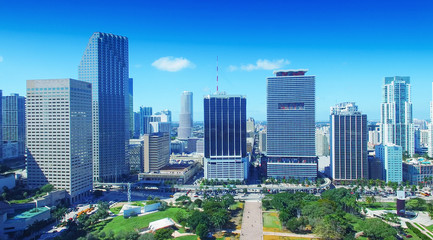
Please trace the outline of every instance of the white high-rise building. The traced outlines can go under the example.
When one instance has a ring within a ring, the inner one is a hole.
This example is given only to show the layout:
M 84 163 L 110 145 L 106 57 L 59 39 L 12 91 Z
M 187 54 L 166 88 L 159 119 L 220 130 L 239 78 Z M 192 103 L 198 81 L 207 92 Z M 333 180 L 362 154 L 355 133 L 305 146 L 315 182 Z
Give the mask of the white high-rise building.
M 411 156 L 415 153 L 414 128 L 412 114 L 411 92 L 410 77 L 394 76 L 396 77 L 385 77 L 383 89 L 383 101 L 381 105 L 381 129 L 382 143 L 386 145 L 391 144 L 402 146 L 404 154 L 406 152 Z
M 374 148 L 374 146 L 379 145 L 381 142 L 381 134 L 380 127 L 376 127 L 372 130 L 368 131 L 368 144 L 373 150 Z
M 179 139 L 186 139 L 192 137 L 193 121 L 193 93 L 188 91 L 184 91 L 181 96 L 181 109 L 179 117 L 179 121 L 178 136 Z
M 27 146 L 27 160 L 28 186 L 33 187 L 40 187 L 46 184 L 52 184 L 57 189 L 64 189 L 69 193 L 71 201 L 74 202 L 89 194 L 93 187 L 92 174 L 92 87 L 90 83 L 71 79 L 52 79 L 48 80 L 27 80 L 27 87 L 26 120 Z

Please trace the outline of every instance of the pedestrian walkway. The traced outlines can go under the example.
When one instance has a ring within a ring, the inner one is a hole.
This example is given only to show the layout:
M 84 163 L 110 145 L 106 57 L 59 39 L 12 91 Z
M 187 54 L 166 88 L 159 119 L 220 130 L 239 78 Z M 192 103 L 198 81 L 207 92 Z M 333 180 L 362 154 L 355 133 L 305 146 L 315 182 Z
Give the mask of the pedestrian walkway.
M 262 209 L 262 205 L 261 201 L 246 201 L 245 203 L 242 222 L 241 233 L 240 240 L 263 240 L 263 226 Z

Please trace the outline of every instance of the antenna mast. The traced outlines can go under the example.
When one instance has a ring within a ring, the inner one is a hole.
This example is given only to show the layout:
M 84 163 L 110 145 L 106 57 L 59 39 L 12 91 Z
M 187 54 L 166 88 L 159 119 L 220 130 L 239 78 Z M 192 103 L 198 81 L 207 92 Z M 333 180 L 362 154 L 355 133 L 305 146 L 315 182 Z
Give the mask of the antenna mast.
M 218 92 L 218 55 L 217 58 L 217 69 L 216 67 L 217 73 L 217 84 L 216 88 L 217 94 Z

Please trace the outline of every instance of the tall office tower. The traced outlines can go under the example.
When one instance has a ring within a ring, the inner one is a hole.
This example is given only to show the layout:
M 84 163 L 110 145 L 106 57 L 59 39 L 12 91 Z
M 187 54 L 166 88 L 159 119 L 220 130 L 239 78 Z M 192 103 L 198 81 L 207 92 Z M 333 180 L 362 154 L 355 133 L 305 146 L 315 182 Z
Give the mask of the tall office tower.
M 88 82 L 92 83 L 92 92 L 93 104 L 92 108 L 93 122 L 93 160 L 94 180 L 100 182 L 115 182 L 119 181 L 122 175 L 128 173 L 127 163 L 129 139 L 129 98 L 128 89 L 129 73 L 128 50 L 128 38 L 106 33 L 95 32 L 90 38 L 81 60 L 79 67 L 79 79 Z
M 3 139 L 2 131 L 2 127 L 0 127 L 0 162 L 4 161 L 3 160 L 3 143 L 2 139 Z M 2 90 L 0 90 L 0 113 L 2 113 Z M 2 114 L 0 114 L 0 126 L 2 126 Z
M 147 134 L 151 133 L 150 125 L 150 121 L 152 113 L 152 107 L 147 107 L 141 106 L 140 109 L 140 135 Z
M 235 180 L 246 180 L 248 177 L 248 159 L 246 145 L 246 100 L 245 96 L 235 95 L 225 95 L 225 93 L 218 93 L 215 95 L 208 95 L 204 97 L 204 153 L 205 157 L 204 168 L 204 176 L 206 179 Z
M 130 163 L 129 164 L 131 173 L 135 172 L 136 173 L 142 173 L 144 170 L 144 143 L 143 139 L 130 139 L 129 150 L 129 159 Z
M 396 76 L 394 77 L 385 77 L 383 89 L 383 102 L 381 105 L 381 123 L 382 143 L 386 145 L 389 144 L 395 144 L 403 147 L 403 152 L 407 152 L 411 156 L 415 153 L 414 138 L 414 129 L 412 115 L 411 90 L 410 77 L 404 77 Z
M 429 130 L 428 139 L 428 155 L 429 157 L 433 157 L 433 81 L 432 83 L 432 100 L 430 103 L 430 122 L 428 126 L 428 132 Z
M 386 182 L 392 182 L 401 183 L 403 180 L 403 175 L 402 164 L 403 166 L 402 157 L 402 147 L 394 144 L 384 145 L 382 144 L 375 147 L 376 157 L 380 159 L 382 164 L 382 176 Z
M 315 136 L 316 140 L 315 146 L 316 144 L 316 155 L 319 156 L 329 156 L 330 149 L 329 138 L 329 126 L 323 126 L 321 127 L 317 127 L 315 131 Z
M 268 177 L 281 178 L 316 179 L 318 167 L 315 152 L 315 76 L 305 76 L 306 70 L 288 70 L 286 71 L 274 71 L 275 77 L 267 77 L 267 154 L 268 158 L 267 167 L 267 173 Z
M 350 181 L 358 179 L 368 179 L 368 164 L 367 141 L 367 115 L 361 113 L 355 103 L 349 102 L 339 104 L 334 107 L 331 107 L 330 120 L 330 146 L 331 168 L 332 178 L 336 181 Z
M 129 110 L 129 138 L 134 138 L 134 120 L 133 101 L 133 78 L 129 78 L 128 83 L 128 90 Z
M 250 118 L 247 119 L 247 128 L 246 126 L 247 130 L 247 137 L 249 137 L 254 138 L 255 132 L 255 123 L 254 119 L 250 117 Z
M 170 135 L 167 133 L 158 132 L 160 133 L 155 133 L 147 134 L 143 135 L 142 138 L 144 142 L 144 172 L 152 172 L 157 171 L 164 167 L 164 166 L 168 165 L 170 157 Z
M 138 139 L 140 136 L 140 112 L 134 112 L 134 139 Z
M 3 133 L 3 142 L 7 143 L 10 147 L 8 151 L 3 151 L 3 158 L 7 159 L 10 158 L 19 158 L 23 159 L 25 154 L 25 97 L 21 96 L 17 94 L 12 94 L 9 96 L 2 96 L 2 115 L 3 121 L 2 125 Z
M 27 168 L 28 178 L 27 182 L 30 187 L 40 187 L 46 184 L 51 184 L 58 189 L 65 189 L 70 196 L 71 203 L 88 196 L 93 188 L 92 173 L 92 87 L 90 83 L 71 79 L 52 79 L 48 80 L 27 80 L 27 97 L 26 108 L 27 120 L 26 124 L 27 138 Z
M 259 151 L 262 153 L 266 152 L 266 131 L 263 130 L 259 132 Z
M 188 91 L 184 91 L 181 96 L 181 109 L 179 117 L 179 121 L 178 136 L 179 139 L 186 139 L 192 137 L 193 121 L 193 93 Z

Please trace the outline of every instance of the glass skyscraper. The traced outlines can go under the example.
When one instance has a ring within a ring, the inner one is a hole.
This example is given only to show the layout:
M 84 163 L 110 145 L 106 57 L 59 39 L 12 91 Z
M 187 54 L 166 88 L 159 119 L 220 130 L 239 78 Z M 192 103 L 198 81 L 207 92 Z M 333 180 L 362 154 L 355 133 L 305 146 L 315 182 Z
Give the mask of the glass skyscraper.
M 315 76 L 305 76 L 306 70 L 297 70 L 275 71 L 276 76 L 267 78 L 267 155 L 268 159 L 266 168 L 268 177 L 281 178 L 287 178 L 291 177 L 301 179 L 313 179 L 317 177 L 317 158 L 315 155 Z
M 394 76 L 396 77 L 385 77 L 383 89 L 383 101 L 381 105 L 381 135 L 383 144 L 395 144 L 403 147 L 403 152 L 407 152 L 411 156 L 415 153 L 414 128 L 412 114 L 411 92 L 410 77 Z
M 4 151 L 4 158 L 24 158 L 25 152 L 25 97 L 17 94 L 12 94 L 9 96 L 2 96 L 2 105 L 3 107 L 2 112 L 3 122 L 2 126 L 3 130 L 3 140 L 8 146 L 8 151 Z
M 128 50 L 128 38 L 106 33 L 95 32 L 90 38 L 81 60 L 79 67 L 79 79 L 88 82 L 92 83 L 92 93 L 93 103 L 92 107 L 93 119 L 93 154 L 94 180 L 102 182 L 118 181 L 122 175 L 128 173 L 128 164 L 129 126 L 129 73 Z
M 401 183 L 403 180 L 403 174 L 402 147 L 394 144 L 384 145 L 382 144 L 375 147 L 375 151 L 376 157 L 380 159 L 382 164 L 382 176 L 386 182 L 392 182 Z
M 331 107 L 330 124 L 330 144 L 331 170 L 333 181 L 341 181 L 346 180 L 350 181 L 363 178 L 368 180 L 368 175 L 367 130 L 367 115 L 361 113 L 356 105 L 350 102 L 348 102 L 339 104 L 334 107 Z
M 151 133 L 150 123 L 151 121 L 152 111 L 152 107 L 147 107 L 141 106 L 140 109 L 140 135 L 149 134 Z
M 186 139 L 192 137 L 193 119 L 193 93 L 188 91 L 184 91 L 181 96 L 181 109 L 179 119 L 178 138 L 181 139 Z
M 134 121 L 133 102 L 133 78 L 129 78 L 128 83 L 128 91 L 129 109 L 129 137 L 132 138 L 134 137 Z
M 2 131 L 2 127 L 0 127 L 0 162 L 3 161 L 3 142 L 2 138 L 3 140 Z M 2 113 L 2 90 L 0 90 L 0 113 Z M 2 114 L 0 114 L 0 126 L 2 126 Z
M 205 161 L 204 166 L 206 179 L 217 179 L 224 180 L 228 179 L 235 180 L 246 180 L 248 177 L 248 161 L 246 145 L 246 97 L 238 95 L 226 95 L 223 93 L 218 93 L 215 95 L 204 96 L 204 151 Z

